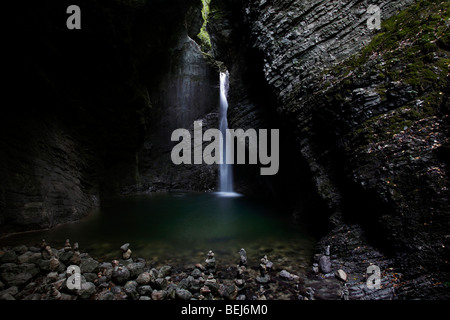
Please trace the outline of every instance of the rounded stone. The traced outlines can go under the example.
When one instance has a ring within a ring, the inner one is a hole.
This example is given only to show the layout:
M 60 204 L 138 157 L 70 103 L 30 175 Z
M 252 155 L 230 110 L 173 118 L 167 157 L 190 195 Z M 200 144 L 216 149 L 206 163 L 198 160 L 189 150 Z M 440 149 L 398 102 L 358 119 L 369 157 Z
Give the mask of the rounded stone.
M 348 278 L 347 274 L 346 273 L 346 272 L 341 269 L 340 269 L 335 272 L 335 277 L 340 280 L 346 282 Z
M 190 300 L 192 297 L 192 293 L 187 290 L 183 289 L 177 289 L 175 293 L 176 299 L 183 300 Z

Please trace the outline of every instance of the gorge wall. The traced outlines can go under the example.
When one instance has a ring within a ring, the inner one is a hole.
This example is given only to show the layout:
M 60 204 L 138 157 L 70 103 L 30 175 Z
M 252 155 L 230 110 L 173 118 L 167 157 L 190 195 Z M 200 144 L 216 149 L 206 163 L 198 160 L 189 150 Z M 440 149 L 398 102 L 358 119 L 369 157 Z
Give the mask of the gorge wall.
M 9 10 L 11 33 L 8 38 L 9 58 L 9 103 L 2 108 L 0 152 L 0 228 L 3 232 L 52 227 L 59 223 L 78 219 L 87 214 L 104 199 L 117 194 L 169 188 L 208 190 L 214 178 L 208 176 L 200 181 L 189 176 L 190 172 L 174 174 L 177 168 L 170 169 L 170 154 L 165 153 L 171 146 L 170 133 L 174 128 L 192 126 L 193 121 L 204 116 L 218 105 L 218 74 L 203 56 L 197 43 L 190 38 L 198 32 L 202 22 L 200 1 L 80 1 L 76 3 L 82 8 L 82 30 L 67 30 L 66 25 L 66 9 L 72 2 L 47 0 L 22 4 Z
M 368 262 L 383 264 L 385 268 L 394 268 L 402 274 L 404 282 L 392 291 L 401 296 L 417 296 L 431 298 L 448 291 L 448 277 L 449 183 L 448 168 L 448 60 L 448 4 L 430 1 L 245 1 L 243 8 L 244 20 L 250 34 L 250 42 L 262 57 L 265 80 L 275 95 L 277 112 L 284 125 L 290 127 L 296 138 L 295 144 L 308 167 L 315 190 L 328 207 L 333 230 L 318 243 L 318 250 L 328 244 L 332 247 L 336 268 L 341 267 L 363 275 Z M 381 7 L 383 25 L 378 33 L 367 28 L 367 9 L 371 3 Z M 388 262 L 375 260 L 385 255 L 394 259 Z M 409 291 L 413 285 L 417 286 L 415 294 Z M 351 288 L 355 296 L 360 288 Z M 323 230 L 329 230 L 324 223 Z

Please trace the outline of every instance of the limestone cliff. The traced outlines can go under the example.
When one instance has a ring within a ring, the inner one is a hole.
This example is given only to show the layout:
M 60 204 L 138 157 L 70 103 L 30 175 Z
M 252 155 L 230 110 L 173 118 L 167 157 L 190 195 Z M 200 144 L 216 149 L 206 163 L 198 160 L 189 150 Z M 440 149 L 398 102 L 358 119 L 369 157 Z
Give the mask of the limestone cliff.
M 449 179 L 448 174 L 448 30 L 448 4 L 437 1 L 249 1 L 243 3 L 242 11 L 251 44 L 262 55 L 261 66 L 266 82 L 276 97 L 276 109 L 285 126 L 297 138 L 292 148 L 298 149 L 307 165 L 316 192 L 326 204 L 331 215 L 330 221 L 336 228 L 318 244 L 331 244 L 340 263 L 350 269 L 358 269 L 348 262 L 354 260 L 356 252 L 346 246 L 350 243 L 360 244 L 353 249 L 370 245 L 374 253 L 378 249 L 394 258 L 391 264 L 399 267 L 406 279 L 418 281 L 420 289 L 415 294 L 431 297 L 446 288 L 442 283 L 448 280 Z M 378 31 L 367 28 L 367 8 L 371 3 L 381 7 L 382 28 Z M 360 255 L 361 261 L 370 256 L 369 250 Z M 405 296 L 412 294 L 407 290 L 398 290 Z M 361 265 L 358 272 L 364 272 Z M 323 231 L 328 229 L 323 223 Z

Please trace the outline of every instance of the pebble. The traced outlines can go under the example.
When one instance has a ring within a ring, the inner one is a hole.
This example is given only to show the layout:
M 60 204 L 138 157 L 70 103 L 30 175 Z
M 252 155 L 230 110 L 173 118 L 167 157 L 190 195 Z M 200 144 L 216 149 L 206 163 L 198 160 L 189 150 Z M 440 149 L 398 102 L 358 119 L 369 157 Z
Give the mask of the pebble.
M 152 301 L 153 300 L 164 300 L 166 298 L 167 294 L 167 292 L 163 290 L 154 290 L 151 294 Z
M 147 272 L 143 272 L 137 277 L 136 282 L 141 285 L 146 285 L 150 283 L 151 279 L 150 274 Z
M 138 298 L 138 294 L 137 289 L 138 285 L 136 281 L 128 281 L 123 287 L 124 290 L 127 296 L 128 297 L 133 300 L 137 300 Z
M 346 282 L 348 278 L 347 274 L 346 273 L 346 272 L 341 269 L 340 269 L 335 272 L 335 277 L 340 280 Z
M 144 286 L 139 286 L 137 289 L 139 294 L 142 295 L 151 295 L 153 291 L 154 291 L 150 285 L 142 285 Z
M 175 291 L 175 295 L 177 299 L 182 300 L 190 300 L 192 297 L 192 293 L 190 291 L 183 289 L 178 289 Z
M 283 271 L 280 271 L 279 276 L 284 279 L 285 279 L 290 281 L 297 280 L 300 278 L 296 275 L 294 275 L 285 270 L 281 270 Z
M 192 276 L 197 279 L 198 278 L 202 276 L 202 271 L 196 268 L 191 272 L 191 276 Z
M 123 251 L 121 252 L 125 252 L 129 249 L 130 243 L 126 243 L 124 244 L 119 248 Z
M 256 282 L 261 284 L 265 284 L 269 282 L 270 280 L 270 276 L 267 274 L 263 275 L 265 276 L 260 276 L 256 277 Z
M 158 277 L 161 278 L 163 278 L 167 276 L 170 276 L 172 272 L 172 267 L 168 265 L 161 267 L 158 273 Z
M 126 251 L 122 253 L 122 258 L 126 260 L 130 259 L 132 254 L 132 251 L 130 249 L 126 250 Z
M 167 280 L 163 278 L 157 278 L 155 281 L 155 286 L 160 289 L 162 290 L 166 289 L 166 288 L 168 284 Z
M 313 263 L 313 265 L 312 269 L 314 273 L 319 273 L 319 265 L 317 263 Z

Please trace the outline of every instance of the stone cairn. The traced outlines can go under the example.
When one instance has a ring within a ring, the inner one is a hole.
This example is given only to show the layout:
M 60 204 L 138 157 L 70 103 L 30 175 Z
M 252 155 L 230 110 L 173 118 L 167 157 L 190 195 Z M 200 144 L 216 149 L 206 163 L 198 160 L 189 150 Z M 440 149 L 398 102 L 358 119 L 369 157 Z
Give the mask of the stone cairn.
M 131 257 L 130 243 L 120 246 L 120 258 L 109 262 L 99 262 L 85 253 L 81 253 L 77 242 L 72 244 L 67 238 L 61 249 L 51 248 L 43 239 L 40 248 L 30 247 L 8 249 L 0 253 L 0 277 L 6 283 L 0 282 L 0 300 L 9 299 L 46 300 L 87 300 L 91 299 L 102 300 L 213 300 L 217 299 L 232 300 L 244 300 L 249 299 L 266 300 L 267 283 L 271 280 L 268 272 L 273 271 L 273 265 L 266 255 L 260 259 L 259 276 L 253 275 L 253 270 L 247 269 L 248 259 L 246 250 L 243 248 L 238 251 L 239 261 L 236 265 L 236 273 L 229 278 L 223 277 L 229 271 L 234 272 L 234 268 L 228 268 L 218 273 L 215 254 L 211 250 L 207 252 L 204 264 L 196 264 L 190 275 L 181 270 L 173 277 L 171 266 L 165 265 L 158 269 L 150 267 L 145 259 Z M 69 277 L 73 285 L 79 278 L 79 287 L 68 286 Z M 73 264 L 80 268 L 68 268 Z M 256 281 L 248 279 L 256 276 Z M 274 283 L 279 278 L 275 276 Z M 22 267 L 17 268 L 16 263 Z
M 321 257 L 320 256 L 319 263 L 320 271 L 325 274 L 329 274 L 331 271 L 331 264 L 330 251 L 330 247 L 329 245 L 325 248 L 324 253 Z
M 237 266 L 237 271 L 235 281 L 234 281 L 239 293 L 241 293 L 241 295 L 238 297 L 240 301 L 242 298 L 242 294 L 244 290 L 246 286 L 246 283 L 244 277 L 243 278 L 245 270 L 246 272 L 247 260 L 247 254 L 245 249 L 241 248 L 239 252 L 240 258 L 239 264 Z M 245 295 L 243 297 L 245 300 Z
M 272 269 L 273 263 L 268 260 L 266 255 L 259 261 L 261 262 L 259 266 L 260 276 L 256 277 L 256 282 L 261 284 L 265 284 L 269 282 L 270 280 L 270 275 L 267 273 Z
M 207 260 L 206 258 L 205 263 L 206 273 L 213 274 L 216 272 L 216 261 L 214 257 L 215 253 L 210 250 L 207 255 Z
M 81 254 L 79 250 L 79 247 L 78 242 L 75 242 L 73 248 L 73 254 L 70 259 L 70 264 L 74 265 L 78 265 L 78 267 L 81 263 Z
M 128 243 L 127 243 L 123 245 L 119 248 L 122 250 L 122 258 L 125 260 L 127 260 L 131 258 L 132 253 L 131 249 L 129 249 L 130 244 Z

